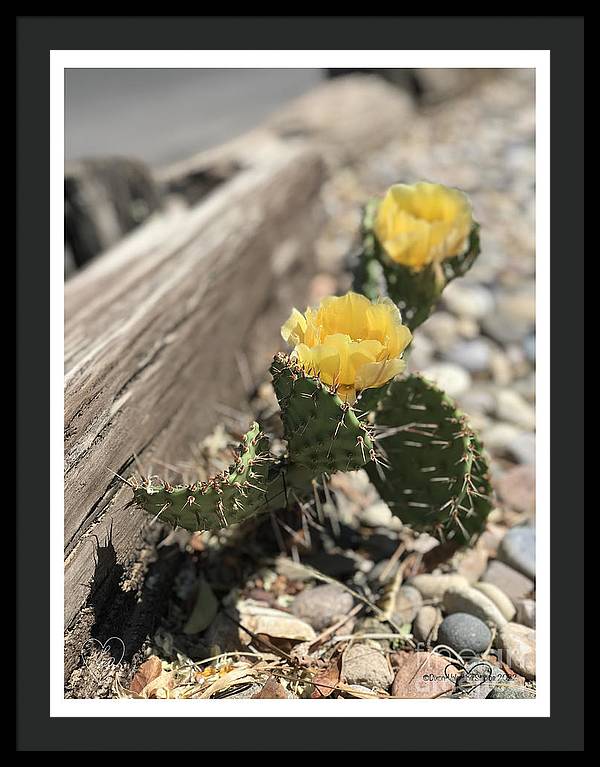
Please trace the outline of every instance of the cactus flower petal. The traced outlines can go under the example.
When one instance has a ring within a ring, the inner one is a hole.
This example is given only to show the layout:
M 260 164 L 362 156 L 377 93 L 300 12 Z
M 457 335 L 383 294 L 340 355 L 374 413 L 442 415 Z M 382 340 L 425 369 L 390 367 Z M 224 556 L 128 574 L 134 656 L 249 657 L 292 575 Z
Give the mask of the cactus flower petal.
M 467 249 L 470 233 L 474 224 L 471 205 L 467 196 L 459 190 L 438 184 L 422 182 L 413 185 L 399 184 L 391 186 L 378 207 L 374 225 L 375 234 L 381 245 L 392 260 L 418 271 L 433 263 L 459 255 Z
M 282 337 L 294 348 L 293 355 L 304 370 L 319 377 L 323 383 L 334 388 L 347 400 L 353 400 L 361 389 L 382 386 L 393 377 L 404 370 L 405 364 L 402 355 L 412 338 L 409 329 L 403 325 L 398 308 L 387 298 L 372 302 L 364 296 L 351 292 L 343 296 L 324 298 L 317 309 L 308 308 L 303 316 L 296 308 L 282 328 Z

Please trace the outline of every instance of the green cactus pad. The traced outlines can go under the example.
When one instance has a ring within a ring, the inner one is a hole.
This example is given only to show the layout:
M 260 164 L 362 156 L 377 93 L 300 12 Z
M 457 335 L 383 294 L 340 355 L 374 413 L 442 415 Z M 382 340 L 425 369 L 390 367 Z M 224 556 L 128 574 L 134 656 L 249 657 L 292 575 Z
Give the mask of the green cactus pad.
M 414 529 L 435 535 L 442 540 L 453 540 L 468 544 L 484 529 L 487 516 L 492 508 L 492 490 L 489 480 L 487 463 L 481 444 L 470 428 L 465 417 L 456 407 L 452 400 L 435 386 L 419 376 L 413 375 L 401 380 L 396 380 L 391 383 L 373 415 L 376 428 L 376 438 L 383 460 L 388 466 L 370 464 L 366 468 L 373 483 L 394 514 Z
M 353 271 L 353 289 L 374 300 L 379 296 L 387 294 L 399 307 L 404 322 L 412 331 L 429 317 L 445 286 L 452 280 L 465 274 L 472 265 L 480 252 L 479 225 L 475 223 L 469 237 L 469 243 L 465 253 L 437 264 L 432 264 L 420 271 L 416 271 L 395 262 L 388 256 L 378 241 L 373 229 L 375 215 L 379 201 L 373 199 L 365 208 L 362 225 L 362 241 L 360 251 L 356 258 Z
M 240 522 L 267 510 L 267 486 L 274 462 L 268 451 L 268 440 L 255 422 L 244 437 L 235 462 L 229 469 L 205 482 L 198 482 L 191 485 L 172 486 L 156 477 L 133 481 L 134 502 L 154 517 L 175 527 L 182 527 L 192 532 L 217 529 Z
M 288 464 L 292 473 L 301 470 L 311 479 L 324 474 L 361 468 L 374 457 L 373 443 L 365 424 L 360 421 L 354 408 L 343 401 L 317 378 L 306 374 L 295 362 L 285 355 L 279 353 L 272 362 L 271 370 L 274 388 L 280 405 L 284 429 L 284 435 L 288 445 Z

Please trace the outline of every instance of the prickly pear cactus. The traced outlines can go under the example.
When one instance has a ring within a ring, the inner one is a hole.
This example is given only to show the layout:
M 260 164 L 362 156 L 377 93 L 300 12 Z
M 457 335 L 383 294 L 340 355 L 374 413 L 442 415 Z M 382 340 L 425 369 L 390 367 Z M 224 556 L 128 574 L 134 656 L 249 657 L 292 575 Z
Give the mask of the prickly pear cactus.
M 366 425 L 359 420 L 357 413 L 351 405 L 343 401 L 317 378 L 307 374 L 285 354 L 277 354 L 271 367 L 274 388 L 279 402 L 288 449 L 287 465 L 290 477 L 299 479 L 303 473 L 309 481 L 323 474 L 360 468 L 375 457 L 372 441 Z
M 267 491 L 270 476 L 273 472 L 274 460 L 268 452 L 268 439 L 260 430 L 258 424 L 254 423 L 243 439 L 236 461 L 229 470 L 215 476 L 206 482 L 198 482 L 191 485 L 172 486 L 164 481 L 154 477 L 137 481 L 134 486 L 134 501 L 141 507 L 160 521 L 192 531 L 215 530 L 244 520 L 268 510 Z
M 374 231 L 374 221 L 380 200 L 372 200 L 365 208 L 362 222 L 361 245 L 354 257 L 353 276 L 353 289 L 365 295 L 373 300 L 382 295 L 388 295 L 399 307 L 405 324 L 412 330 L 426 320 L 434 308 L 443 290 L 448 283 L 457 277 L 463 276 L 470 268 L 480 252 L 479 225 L 474 221 L 469 237 L 467 248 L 462 254 L 439 261 L 435 261 L 418 270 L 392 260 L 380 243 Z
M 486 519 L 492 507 L 492 490 L 489 480 L 487 463 L 481 444 L 469 426 L 465 416 L 457 410 L 452 400 L 435 386 L 419 376 L 413 375 L 391 383 L 371 417 L 376 426 L 377 442 L 385 467 L 371 463 L 367 467 L 370 478 L 394 514 L 416 530 L 428 532 L 444 540 L 456 540 L 467 544 L 484 529 Z

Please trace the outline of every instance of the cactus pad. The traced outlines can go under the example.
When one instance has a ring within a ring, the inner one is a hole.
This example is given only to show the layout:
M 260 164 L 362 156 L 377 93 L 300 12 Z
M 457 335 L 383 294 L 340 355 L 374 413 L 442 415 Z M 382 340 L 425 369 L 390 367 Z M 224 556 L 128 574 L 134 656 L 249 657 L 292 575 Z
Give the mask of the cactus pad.
M 267 485 L 274 460 L 268 452 L 268 440 L 255 422 L 244 437 L 235 462 L 229 470 L 217 475 L 206 482 L 198 482 L 191 485 L 172 486 L 156 477 L 134 481 L 133 490 L 135 503 L 156 518 L 175 527 L 179 526 L 191 531 L 215 530 L 241 521 L 267 510 Z
M 452 400 L 431 383 L 415 375 L 391 383 L 373 415 L 382 456 L 388 467 L 372 464 L 366 467 L 370 478 L 394 514 L 414 529 L 431 533 L 443 540 L 453 540 L 469 543 L 484 529 L 487 516 L 491 509 L 492 490 L 488 476 L 488 468 L 481 444 L 470 428 L 464 415 L 457 410 Z
M 308 375 L 295 362 L 285 355 L 277 354 L 271 367 L 274 388 L 281 410 L 285 438 L 288 444 L 288 464 L 293 471 L 303 470 L 311 480 L 324 473 L 358 469 L 374 458 L 373 444 L 366 425 L 360 421 L 354 408 L 342 400 L 316 377 Z

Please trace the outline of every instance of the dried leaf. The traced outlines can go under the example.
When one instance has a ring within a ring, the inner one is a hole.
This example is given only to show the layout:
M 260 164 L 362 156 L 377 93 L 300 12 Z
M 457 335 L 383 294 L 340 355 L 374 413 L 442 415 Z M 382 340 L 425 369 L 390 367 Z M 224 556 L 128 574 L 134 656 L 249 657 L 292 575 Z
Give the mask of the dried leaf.
M 137 694 L 141 694 L 146 686 L 155 679 L 161 675 L 163 669 L 160 659 L 156 656 L 152 655 L 140 666 L 133 679 L 130 686 L 130 690 Z
M 183 629 L 183 633 L 188 635 L 198 633 L 204 631 L 211 624 L 217 613 L 218 609 L 218 602 L 210 586 L 206 581 L 203 576 L 200 576 L 198 586 L 195 605 Z
M 340 653 L 337 658 L 333 658 L 326 669 L 317 673 L 313 679 L 313 683 L 316 687 L 311 695 L 313 699 L 325 698 L 332 694 L 332 693 L 339 683 L 341 674 L 342 664 L 342 656 Z
M 263 687 L 259 692 L 251 697 L 255 699 L 287 699 L 287 695 L 283 687 L 275 677 L 270 676 Z

